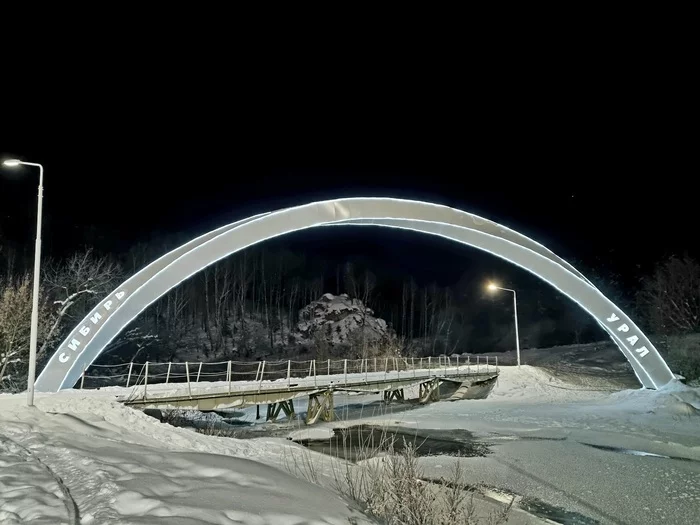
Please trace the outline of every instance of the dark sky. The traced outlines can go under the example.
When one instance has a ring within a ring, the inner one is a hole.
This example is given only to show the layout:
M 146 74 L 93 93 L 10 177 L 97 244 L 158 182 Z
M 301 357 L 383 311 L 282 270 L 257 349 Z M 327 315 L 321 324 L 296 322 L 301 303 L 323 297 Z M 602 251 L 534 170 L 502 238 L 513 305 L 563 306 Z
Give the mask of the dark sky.
M 668 253 L 697 253 L 695 238 L 697 195 L 689 181 L 696 174 L 685 163 L 688 140 L 669 128 L 664 115 L 638 109 L 636 98 L 607 100 L 561 97 L 538 102 L 521 100 L 509 106 L 467 108 L 441 103 L 414 111 L 409 97 L 384 111 L 380 100 L 368 108 L 340 100 L 322 100 L 311 109 L 289 102 L 292 112 L 258 107 L 230 108 L 208 102 L 205 98 L 188 101 L 187 108 L 143 99 L 135 107 L 104 99 L 94 105 L 58 105 L 40 119 L 25 119 L 6 113 L 0 133 L 0 155 L 45 164 L 45 250 L 56 256 L 89 244 L 104 250 L 126 250 L 132 243 L 178 232 L 192 236 L 251 214 L 315 200 L 342 196 L 396 196 L 427 200 L 472 211 L 531 236 L 564 257 L 634 278 Z M 0 235 L 31 250 L 34 224 L 36 173 L 30 170 L 13 171 L 0 169 Z M 384 249 L 382 257 L 391 257 L 391 234 L 348 234 L 293 239 L 309 249 L 361 252 L 366 237 L 366 250 Z M 415 243 L 426 272 L 432 271 L 426 249 L 435 243 L 416 236 L 415 241 L 399 239 L 396 243 Z

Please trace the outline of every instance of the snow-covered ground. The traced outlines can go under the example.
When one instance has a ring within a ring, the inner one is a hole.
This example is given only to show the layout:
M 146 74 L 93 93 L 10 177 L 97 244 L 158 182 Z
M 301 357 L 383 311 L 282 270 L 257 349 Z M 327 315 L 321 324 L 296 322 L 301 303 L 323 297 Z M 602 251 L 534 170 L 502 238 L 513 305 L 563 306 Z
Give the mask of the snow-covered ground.
M 53 525 L 65 523 L 97 524 L 269 524 L 274 525 L 347 524 L 352 517 L 359 523 L 369 523 L 362 514 L 333 492 L 298 479 L 285 472 L 285 462 L 304 451 L 299 447 L 277 439 L 246 441 L 201 435 L 187 429 L 171 427 L 116 402 L 112 394 L 96 391 L 70 391 L 49 395 L 37 395 L 36 408 L 26 408 L 24 395 L 0 395 L 0 523 L 7 525 L 31 523 Z M 77 506 L 78 521 L 71 521 L 67 493 Z
M 200 435 L 189 429 L 171 427 L 117 402 L 115 389 L 38 394 L 35 408 L 26 408 L 24 395 L 0 395 L 0 523 L 81 524 L 292 524 L 370 522 L 361 512 L 331 490 L 314 485 L 286 473 L 291 462 L 303 462 L 311 453 L 285 439 L 265 438 L 244 440 Z M 491 443 L 494 454 L 462 460 L 469 480 L 500 487 L 584 514 L 605 523 L 695 523 L 700 511 L 700 391 L 675 383 L 660 391 L 630 390 L 616 392 L 566 383 L 535 367 L 502 367 L 499 381 L 489 399 L 435 403 L 412 410 L 373 415 L 368 422 L 414 428 L 418 436 L 422 429 L 464 429 Z M 421 459 L 428 475 L 443 476 L 454 458 L 428 457 Z M 681 459 L 626 454 L 610 451 L 610 447 L 624 448 Z M 342 412 L 344 403 L 377 396 L 338 396 L 335 408 Z M 312 427 L 318 438 L 340 422 Z

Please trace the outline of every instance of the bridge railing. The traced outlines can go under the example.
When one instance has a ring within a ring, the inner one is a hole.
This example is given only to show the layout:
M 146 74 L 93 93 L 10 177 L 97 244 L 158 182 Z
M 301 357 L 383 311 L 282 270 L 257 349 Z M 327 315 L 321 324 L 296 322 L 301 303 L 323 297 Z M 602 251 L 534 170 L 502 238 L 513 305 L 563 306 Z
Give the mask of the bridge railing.
M 185 384 L 191 393 L 192 384 L 216 383 L 231 390 L 233 383 L 248 383 L 245 388 L 290 388 L 299 382 L 320 386 L 331 383 L 338 385 L 375 381 L 390 378 L 457 376 L 498 372 L 498 356 L 473 356 L 459 357 L 439 356 L 435 357 L 375 357 L 363 359 L 292 360 L 275 361 L 165 362 L 126 363 L 115 365 L 94 365 L 83 371 L 78 388 L 97 388 L 109 386 L 143 387 L 145 397 L 149 385 L 175 384 Z

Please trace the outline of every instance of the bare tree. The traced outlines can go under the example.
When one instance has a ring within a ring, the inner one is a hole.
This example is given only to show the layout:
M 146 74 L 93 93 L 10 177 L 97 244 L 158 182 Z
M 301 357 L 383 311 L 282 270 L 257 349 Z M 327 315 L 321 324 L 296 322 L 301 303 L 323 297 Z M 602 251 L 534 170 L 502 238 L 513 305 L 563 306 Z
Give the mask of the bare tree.
M 639 298 L 651 327 L 656 333 L 663 334 L 686 333 L 695 332 L 700 329 L 700 264 L 695 260 L 687 256 L 681 258 L 673 256 L 658 265 L 652 277 L 647 280 L 640 294 Z
M 60 334 L 65 320 L 72 319 L 77 319 L 87 314 L 97 301 L 111 290 L 117 283 L 122 275 L 120 266 L 107 257 L 96 257 L 91 248 L 74 255 L 64 262 L 58 263 L 49 263 L 44 275 L 44 280 L 46 293 L 52 300 L 55 309 L 52 315 L 52 323 L 37 354 L 38 361 L 44 356 L 50 343 Z

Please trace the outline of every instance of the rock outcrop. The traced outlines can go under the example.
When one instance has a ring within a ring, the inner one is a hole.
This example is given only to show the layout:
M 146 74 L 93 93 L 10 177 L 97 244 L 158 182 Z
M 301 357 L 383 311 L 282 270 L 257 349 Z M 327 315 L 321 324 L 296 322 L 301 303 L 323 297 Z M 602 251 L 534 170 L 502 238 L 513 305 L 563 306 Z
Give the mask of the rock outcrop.
M 323 337 L 330 343 L 335 345 L 348 343 L 354 338 L 363 338 L 368 343 L 376 342 L 389 337 L 391 333 L 385 320 L 374 317 L 374 311 L 367 307 L 359 299 L 351 299 L 347 294 L 335 295 L 326 293 L 319 299 L 302 308 L 299 312 L 299 318 L 298 329 L 302 337 L 311 340 L 319 336 Z

